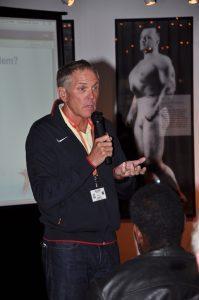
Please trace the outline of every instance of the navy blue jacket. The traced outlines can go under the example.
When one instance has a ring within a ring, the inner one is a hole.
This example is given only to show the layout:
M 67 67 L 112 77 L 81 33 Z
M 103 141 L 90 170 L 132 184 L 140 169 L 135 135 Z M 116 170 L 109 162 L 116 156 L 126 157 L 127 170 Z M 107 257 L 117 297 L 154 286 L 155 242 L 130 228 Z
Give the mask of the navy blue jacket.
M 33 124 L 28 135 L 26 143 L 26 150 L 27 168 L 33 194 L 36 201 L 39 205 L 41 216 L 40 220 L 45 226 L 45 237 L 49 239 L 67 239 L 100 242 L 115 239 L 115 231 L 119 228 L 120 218 L 117 195 L 113 175 L 113 168 L 126 160 L 125 156 L 113 129 L 110 122 L 106 121 L 106 129 L 109 135 L 113 137 L 114 150 L 113 161 L 112 165 L 101 164 L 98 168 L 98 173 L 101 185 L 105 188 L 107 199 L 95 202 L 91 200 L 90 190 L 96 189 L 92 173 L 94 169 L 89 163 L 86 158 L 87 154 L 84 147 L 64 121 L 57 106 L 54 115 L 50 114 L 40 119 Z

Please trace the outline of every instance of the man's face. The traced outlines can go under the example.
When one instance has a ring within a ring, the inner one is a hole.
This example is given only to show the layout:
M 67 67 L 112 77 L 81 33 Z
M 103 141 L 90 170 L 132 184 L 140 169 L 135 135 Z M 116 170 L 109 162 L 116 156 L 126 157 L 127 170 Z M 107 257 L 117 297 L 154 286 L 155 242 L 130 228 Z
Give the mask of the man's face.
M 157 36 L 156 29 L 154 28 L 149 28 L 147 29 L 143 29 L 140 36 L 140 50 L 145 52 L 151 52 L 156 48 L 158 47 L 159 39 L 158 34 Z
M 74 116 L 82 118 L 89 118 L 94 111 L 96 110 L 96 106 L 99 94 L 99 80 L 96 75 L 92 70 L 88 69 L 83 69 L 85 70 L 78 70 L 73 72 L 71 76 L 71 81 L 67 89 L 67 94 L 66 103 L 68 107 Z

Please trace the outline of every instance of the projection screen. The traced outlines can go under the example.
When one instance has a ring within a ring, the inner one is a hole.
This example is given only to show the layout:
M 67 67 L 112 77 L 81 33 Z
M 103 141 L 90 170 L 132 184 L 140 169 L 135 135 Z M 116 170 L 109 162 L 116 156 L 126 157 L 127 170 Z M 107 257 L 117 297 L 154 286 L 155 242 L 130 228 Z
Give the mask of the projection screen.
M 58 68 L 58 31 L 56 19 L 38 19 L 38 13 L 36 18 L 25 18 L 0 16 L 0 97 L 1 101 L 0 118 L 0 183 L 0 206 L 22 204 L 34 203 L 34 201 L 27 174 L 25 155 L 25 140 L 32 123 L 39 118 L 50 112 L 53 101 L 56 99 L 56 72 Z

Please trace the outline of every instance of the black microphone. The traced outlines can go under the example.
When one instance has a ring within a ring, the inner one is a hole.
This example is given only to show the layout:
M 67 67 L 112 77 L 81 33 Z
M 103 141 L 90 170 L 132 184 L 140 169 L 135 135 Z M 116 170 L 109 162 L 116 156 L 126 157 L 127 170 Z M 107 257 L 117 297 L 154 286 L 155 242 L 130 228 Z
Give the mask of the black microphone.
M 106 134 L 105 121 L 103 115 L 103 113 L 98 111 L 96 111 L 92 113 L 91 118 L 94 125 L 94 132 L 95 138 L 101 137 L 102 136 Z M 112 157 L 106 157 L 105 160 L 105 162 L 107 165 L 112 164 Z

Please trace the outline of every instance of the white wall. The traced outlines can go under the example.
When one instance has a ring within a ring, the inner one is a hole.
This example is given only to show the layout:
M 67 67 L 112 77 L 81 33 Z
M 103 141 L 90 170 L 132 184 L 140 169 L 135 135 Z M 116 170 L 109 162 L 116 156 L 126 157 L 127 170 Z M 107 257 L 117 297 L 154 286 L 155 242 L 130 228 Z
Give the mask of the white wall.
M 199 155 L 196 155 L 199 151 L 199 85 L 198 81 L 199 75 L 199 5 L 189 5 L 186 0 L 158 0 L 158 5 L 151 7 L 144 6 L 144 0 L 76 0 L 75 5 L 70 8 L 66 8 L 60 0 L 0 0 L 0 5 L 12 7 L 60 11 L 67 10 L 68 14 L 65 19 L 74 19 L 75 29 L 75 49 L 76 59 L 84 58 L 96 62 L 104 63 L 104 68 L 108 65 L 110 66 L 109 73 L 112 79 L 104 84 L 104 88 L 108 88 L 109 104 L 109 108 L 105 107 L 105 115 L 113 120 L 113 114 L 115 99 L 115 81 L 113 76 L 115 68 L 115 46 L 114 42 L 115 30 L 115 19 L 120 18 L 134 18 L 159 17 L 194 16 L 194 58 L 193 62 L 194 68 L 194 126 L 195 134 L 194 138 L 195 148 L 195 171 L 197 198 L 199 208 Z M 106 104 L 107 99 L 103 99 L 102 105 Z

